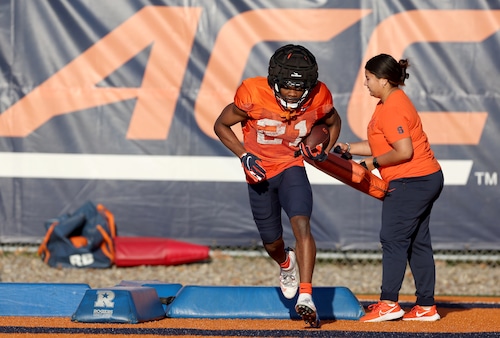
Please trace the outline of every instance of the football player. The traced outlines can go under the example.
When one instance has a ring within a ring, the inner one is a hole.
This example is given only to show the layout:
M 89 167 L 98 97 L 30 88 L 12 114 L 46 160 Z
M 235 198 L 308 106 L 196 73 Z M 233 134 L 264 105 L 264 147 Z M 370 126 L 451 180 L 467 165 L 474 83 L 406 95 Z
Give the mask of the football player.
M 246 177 L 251 208 L 256 225 L 266 251 L 280 266 L 280 286 L 284 296 L 289 299 L 295 298 L 298 289 L 299 293 L 295 309 L 306 323 L 314 327 L 319 327 L 320 323 L 312 297 L 312 280 L 316 255 L 316 245 L 310 229 L 310 220 L 313 202 L 311 185 L 306 174 L 303 158 L 300 153 L 316 161 L 324 161 L 338 138 L 341 128 L 341 120 L 333 104 L 332 94 L 325 84 L 318 80 L 318 66 L 314 55 L 303 46 L 289 44 L 276 50 L 270 59 L 267 77 L 254 77 L 243 80 L 234 97 L 234 101 L 225 107 L 216 121 L 214 127 L 215 132 L 225 146 L 240 158 Z M 315 124 L 322 122 L 329 126 L 330 142 L 321 152 L 315 153 L 301 142 Z M 289 218 L 295 240 L 295 249 L 287 248 L 282 237 L 283 231 L 281 215 L 283 209 Z M 242 127 L 243 135 L 243 145 L 230 127 L 239 123 Z

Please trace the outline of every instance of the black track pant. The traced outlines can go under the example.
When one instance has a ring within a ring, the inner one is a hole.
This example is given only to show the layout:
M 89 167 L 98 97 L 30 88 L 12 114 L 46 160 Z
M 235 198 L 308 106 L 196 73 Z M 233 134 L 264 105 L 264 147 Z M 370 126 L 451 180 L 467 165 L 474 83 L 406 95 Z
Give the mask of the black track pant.
M 415 282 L 417 299 L 416 304 L 423 306 L 434 305 L 435 271 L 435 265 L 429 227 L 430 215 L 434 203 L 441 193 L 443 186 L 443 173 L 439 171 L 430 175 L 419 177 L 392 180 L 389 185 L 390 195 L 384 199 L 382 213 L 382 225 L 380 233 L 380 239 L 383 251 L 383 270 L 380 300 L 398 301 L 399 292 L 404 278 L 407 262 L 409 263 Z

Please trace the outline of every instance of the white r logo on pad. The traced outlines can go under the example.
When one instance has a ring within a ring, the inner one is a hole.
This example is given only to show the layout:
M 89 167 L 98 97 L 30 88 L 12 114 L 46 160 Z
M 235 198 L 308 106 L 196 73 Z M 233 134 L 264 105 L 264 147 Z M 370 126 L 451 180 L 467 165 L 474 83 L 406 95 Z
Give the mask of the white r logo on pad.
M 107 290 L 96 291 L 97 296 L 97 300 L 94 303 L 94 307 L 114 308 L 114 303 L 113 301 L 115 297 L 115 293 L 111 291 Z

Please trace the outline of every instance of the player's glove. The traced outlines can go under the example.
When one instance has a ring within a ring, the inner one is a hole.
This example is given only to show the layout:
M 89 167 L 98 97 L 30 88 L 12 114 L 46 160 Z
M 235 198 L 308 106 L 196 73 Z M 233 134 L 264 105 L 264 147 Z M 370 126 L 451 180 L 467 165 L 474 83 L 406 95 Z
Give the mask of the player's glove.
M 259 182 L 265 179 L 266 175 L 266 172 L 262 165 L 260 158 L 255 155 L 251 153 L 245 153 L 240 157 L 241 162 L 246 174 L 256 182 Z
M 322 144 L 317 145 L 314 149 L 312 149 L 307 145 L 305 145 L 302 141 L 300 144 L 300 150 L 303 156 L 304 156 L 314 161 L 322 162 L 326 160 L 328 156 L 328 155 L 323 149 Z

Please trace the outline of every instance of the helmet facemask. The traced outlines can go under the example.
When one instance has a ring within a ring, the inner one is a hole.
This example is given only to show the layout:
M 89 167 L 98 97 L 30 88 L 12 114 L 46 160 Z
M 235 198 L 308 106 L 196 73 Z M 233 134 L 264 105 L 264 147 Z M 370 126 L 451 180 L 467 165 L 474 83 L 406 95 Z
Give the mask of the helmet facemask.
M 281 106 L 286 110 L 295 110 L 299 109 L 301 105 L 302 105 L 309 95 L 309 90 L 305 86 L 304 82 L 293 82 L 288 80 L 281 86 L 277 83 L 274 84 L 274 90 L 276 99 Z M 303 94 L 298 98 L 293 98 L 283 97 L 280 91 L 281 88 L 286 88 L 298 90 L 303 90 Z

